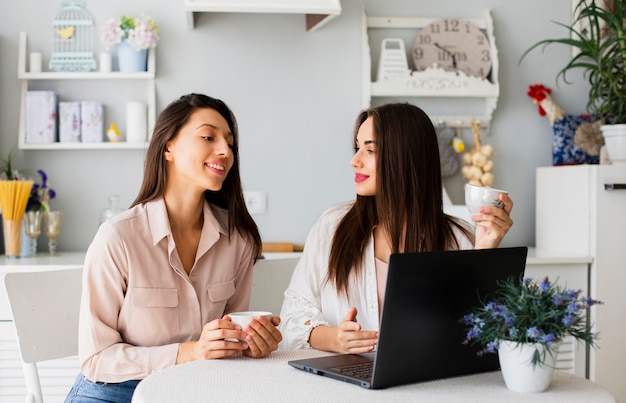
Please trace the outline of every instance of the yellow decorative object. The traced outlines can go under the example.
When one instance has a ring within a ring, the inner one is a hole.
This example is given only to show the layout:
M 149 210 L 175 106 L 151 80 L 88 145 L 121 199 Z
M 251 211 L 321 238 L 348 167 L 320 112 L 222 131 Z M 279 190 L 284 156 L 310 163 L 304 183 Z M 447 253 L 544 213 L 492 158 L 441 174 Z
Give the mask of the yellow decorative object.
M 467 179 L 469 184 L 490 187 L 494 180 L 494 176 L 492 172 L 493 168 L 493 162 L 490 158 L 495 154 L 492 145 L 481 145 L 480 132 L 480 124 L 473 118 L 471 123 L 474 141 L 473 147 L 463 155 L 463 159 L 464 165 L 462 169 L 463 176 Z
M 121 134 L 114 123 L 112 123 L 109 128 L 106 132 L 108 138 L 110 142 L 117 142 L 121 141 Z
M 66 28 L 60 29 L 56 28 L 54 29 L 61 39 L 66 40 L 70 38 L 71 38 L 75 31 L 75 27 L 73 26 L 67 26 Z
M 458 137 L 455 137 L 452 142 L 452 146 L 456 153 L 460 154 L 461 153 L 465 150 L 465 145 L 463 141 L 463 140 Z

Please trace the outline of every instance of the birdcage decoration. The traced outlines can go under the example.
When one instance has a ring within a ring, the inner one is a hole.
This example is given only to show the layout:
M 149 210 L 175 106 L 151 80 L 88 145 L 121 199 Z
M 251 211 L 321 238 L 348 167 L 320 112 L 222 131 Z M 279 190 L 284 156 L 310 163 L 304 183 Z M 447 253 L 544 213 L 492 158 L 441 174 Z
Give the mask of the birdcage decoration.
M 52 56 L 49 65 L 50 70 L 57 71 L 91 71 L 96 69 L 96 64 L 93 49 L 93 19 L 90 14 L 85 8 L 83 0 L 63 0 L 61 9 L 56 16 L 52 23 Z

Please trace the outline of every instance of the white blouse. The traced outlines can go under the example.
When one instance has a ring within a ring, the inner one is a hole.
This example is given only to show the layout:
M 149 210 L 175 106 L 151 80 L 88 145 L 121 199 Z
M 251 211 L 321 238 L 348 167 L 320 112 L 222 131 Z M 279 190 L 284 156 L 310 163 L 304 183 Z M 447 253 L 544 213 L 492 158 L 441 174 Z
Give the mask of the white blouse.
M 303 254 L 295 269 L 288 287 L 280 314 L 281 322 L 279 326 L 283 339 L 279 346 L 280 349 L 291 349 L 312 348 L 308 342 L 312 329 L 319 325 L 338 326 L 353 305 L 357 310 L 357 321 L 363 330 L 379 330 L 379 309 L 373 235 L 365 249 L 364 267 L 359 276 L 351 278 L 348 289 L 349 301 L 344 295 L 339 296 L 335 287 L 326 281 L 332 238 L 340 221 L 354 203 L 354 201 L 334 205 L 325 211 L 311 229 L 307 238 Z M 472 243 L 455 227 L 454 232 L 461 249 L 473 249 Z

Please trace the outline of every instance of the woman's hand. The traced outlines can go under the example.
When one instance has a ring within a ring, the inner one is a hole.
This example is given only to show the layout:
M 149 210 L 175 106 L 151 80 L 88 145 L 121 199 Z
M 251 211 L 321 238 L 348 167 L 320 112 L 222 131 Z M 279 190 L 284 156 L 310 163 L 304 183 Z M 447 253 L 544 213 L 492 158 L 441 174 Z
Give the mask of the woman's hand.
M 504 204 L 504 208 L 489 206 L 480 206 L 480 214 L 476 214 L 471 216 L 472 221 L 476 222 L 475 239 L 475 249 L 496 248 L 500 243 L 505 235 L 512 226 L 514 221 L 510 218 L 510 213 L 513 207 L 513 202 L 507 194 L 500 194 L 499 198 Z
M 274 317 L 270 320 L 264 316 L 258 316 L 250 321 L 246 329 L 243 329 L 247 335 L 245 339 L 248 347 L 242 354 L 255 358 L 260 358 L 265 357 L 278 348 L 278 344 L 282 341 L 282 336 L 280 332 L 276 327 L 280 324 L 280 317 Z M 230 320 L 228 315 L 223 318 Z
M 309 341 L 312 347 L 322 350 L 341 353 L 356 354 L 369 352 L 373 351 L 377 341 L 377 331 L 361 331 L 361 325 L 356 321 L 357 313 L 357 309 L 352 307 L 337 328 L 322 325 L 315 328 L 311 333 Z
M 180 364 L 197 360 L 222 358 L 235 355 L 245 350 L 249 347 L 247 342 L 241 342 L 236 339 L 246 340 L 247 336 L 246 332 L 242 331 L 239 326 L 233 323 L 229 320 L 221 319 L 216 319 L 203 326 L 202 332 L 198 341 L 184 342 L 179 344 L 178 353 L 176 360 L 176 364 Z

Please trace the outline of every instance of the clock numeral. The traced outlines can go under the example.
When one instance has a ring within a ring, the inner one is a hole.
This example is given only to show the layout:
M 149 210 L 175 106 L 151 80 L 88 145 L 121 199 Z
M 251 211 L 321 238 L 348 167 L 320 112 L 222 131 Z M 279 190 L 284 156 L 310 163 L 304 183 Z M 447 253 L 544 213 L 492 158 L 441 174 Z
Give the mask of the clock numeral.
M 415 47 L 413 51 L 414 59 L 415 60 L 420 60 L 423 58 L 424 54 L 423 49 L 418 47 Z
M 482 53 L 482 57 L 481 60 L 485 62 L 487 62 L 491 61 L 490 55 L 490 51 L 488 50 L 482 50 L 481 55 Z
M 419 34 L 417 38 L 417 43 L 418 41 L 420 45 L 430 44 L 432 42 L 431 37 L 430 35 L 426 34 Z
M 446 32 L 459 32 L 460 30 L 460 21 L 457 19 L 445 19 L 444 22 L 445 27 L 444 30 Z M 433 25 L 437 27 L 439 26 L 437 25 Z
M 456 58 L 457 62 L 462 61 L 466 62 L 467 60 L 468 62 L 468 56 L 466 52 L 457 52 L 456 54 Z
M 484 35 L 477 35 L 476 37 L 478 46 L 479 45 L 482 45 L 486 43 L 486 37 L 485 39 Z

